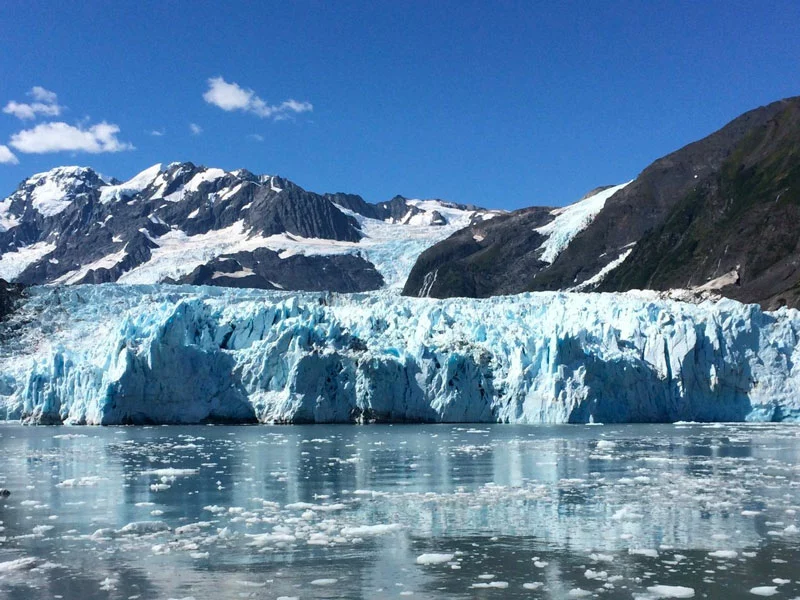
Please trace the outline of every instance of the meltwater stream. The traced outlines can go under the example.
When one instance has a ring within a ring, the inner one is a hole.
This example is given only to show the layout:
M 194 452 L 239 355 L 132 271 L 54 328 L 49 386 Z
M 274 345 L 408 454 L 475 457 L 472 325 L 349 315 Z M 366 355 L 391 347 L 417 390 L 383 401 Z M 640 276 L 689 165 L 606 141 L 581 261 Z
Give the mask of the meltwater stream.
M 29 427 L 0 425 L 0 486 L 12 492 L 0 504 L 0 597 L 12 599 L 325 598 L 723 598 L 800 597 L 800 429 L 796 425 L 456 426 L 239 426 L 64 428 Z

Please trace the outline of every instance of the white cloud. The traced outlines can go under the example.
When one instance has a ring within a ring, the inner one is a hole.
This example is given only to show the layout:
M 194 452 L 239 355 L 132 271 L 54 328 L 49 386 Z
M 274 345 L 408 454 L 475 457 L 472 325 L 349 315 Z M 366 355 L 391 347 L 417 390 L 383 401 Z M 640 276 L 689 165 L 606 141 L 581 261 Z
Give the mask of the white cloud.
M 193 123 L 190 123 L 189 126 L 190 132 L 194 135 L 199 135 L 203 132 L 203 128 L 197 124 Z
M 8 147 L 4 145 L 0 145 L 0 164 L 19 164 L 19 160 Z
M 301 102 L 291 99 L 285 101 L 277 105 L 269 105 L 251 90 L 243 88 L 236 83 L 228 83 L 221 77 L 215 77 L 208 80 L 209 89 L 202 95 L 205 101 L 226 111 L 240 110 L 254 114 L 262 118 L 272 118 L 276 120 L 286 119 L 293 114 L 313 111 L 313 105 L 308 102 Z
M 35 100 L 46 103 L 51 104 L 57 104 L 57 94 L 44 88 L 40 86 L 34 86 L 28 93 L 28 95 L 32 96 Z
M 47 117 L 54 117 L 60 115 L 63 107 L 58 104 L 57 99 L 57 94 L 40 86 L 35 86 L 26 94 L 33 98 L 34 102 L 30 103 L 22 103 L 14 101 L 9 101 L 3 109 L 4 113 L 12 115 L 22 120 L 33 119 L 39 115 Z
M 12 135 L 10 145 L 20 152 L 37 154 L 67 151 L 75 151 L 91 153 L 116 152 L 135 148 L 131 144 L 121 141 L 116 137 L 120 130 L 117 125 L 104 122 L 85 128 L 81 125 L 73 126 L 63 122 L 51 122 L 40 124 L 33 128 L 21 131 Z
M 161 130 L 153 130 L 146 132 L 150 135 L 156 137 L 160 137 L 164 136 L 165 132 L 163 129 Z
M 255 141 L 259 142 L 263 142 L 265 138 L 262 135 L 253 133 L 255 134 L 249 134 L 247 137 L 252 140 Z

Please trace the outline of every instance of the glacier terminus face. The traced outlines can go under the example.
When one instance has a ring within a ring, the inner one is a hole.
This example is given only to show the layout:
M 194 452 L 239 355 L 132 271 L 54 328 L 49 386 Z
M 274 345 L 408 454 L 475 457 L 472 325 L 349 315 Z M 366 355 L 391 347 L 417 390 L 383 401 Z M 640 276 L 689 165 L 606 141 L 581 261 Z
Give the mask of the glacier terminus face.
M 141 286 L 105 284 L 54 288 L 32 288 L 22 307 L 3 325 L 0 364 L 0 418 L 45 424 L 125 424 L 227 422 L 311 423 L 356 422 L 478 422 L 549 423 L 800 420 L 799 311 L 784 309 L 773 313 L 726 299 L 695 304 L 665 299 L 652 292 L 617 294 L 539 293 L 484 299 L 439 300 L 399 297 L 386 293 L 348 295 L 161 285 Z

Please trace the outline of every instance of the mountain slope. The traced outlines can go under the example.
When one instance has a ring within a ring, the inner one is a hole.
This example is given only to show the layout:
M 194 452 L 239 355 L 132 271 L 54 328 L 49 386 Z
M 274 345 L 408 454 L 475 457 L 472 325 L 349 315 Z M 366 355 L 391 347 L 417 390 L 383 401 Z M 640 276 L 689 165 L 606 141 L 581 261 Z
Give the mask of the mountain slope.
M 407 295 L 442 297 L 466 296 L 477 297 L 517 293 L 531 286 L 538 273 L 546 272 L 577 235 L 593 221 L 609 199 L 627 184 L 617 186 L 608 186 L 594 190 L 575 204 L 562 208 L 534 207 L 499 216 L 489 221 L 477 222 L 422 253 L 411 271 L 403 292 Z
M 531 210 L 514 212 L 495 223 L 491 237 L 475 226 L 431 248 L 421 255 L 404 289 L 404 294 L 437 296 L 472 295 L 479 296 L 526 291 L 578 289 L 615 291 L 637 288 L 715 290 L 734 298 L 770 307 L 785 304 L 796 307 L 800 301 L 800 263 L 798 196 L 800 192 L 798 149 L 800 139 L 800 98 L 789 98 L 749 112 L 709 136 L 652 163 L 631 183 L 614 191 L 595 214 L 554 253 L 548 249 L 552 226 L 531 222 Z M 587 199 L 561 210 L 579 213 Z M 542 243 L 536 234 L 550 234 Z M 554 222 L 560 215 L 553 210 Z M 437 282 L 427 285 L 435 275 Z
M 105 181 L 89 167 L 62 167 L 27 178 L 12 195 L 0 203 L 0 277 L 26 284 L 131 283 L 188 283 L 298 290 L 362 291 L 401 286 L 418 253 L 488 212 L 437 201 L 416 201 L 398 197 L 375 206 L 352 194 L 314 194 L 281 177 L 203 167 L 188 163 L 174 163 L 166 166 L 154 165 L 125 182 Z
M 601 289 L 624 290 L 634 288 L 667 289 L 677 287 L 693 288 L 700 286 L 719 289 L 724 294 L 745 302 L 760 302 L 771 308 L 783 305 L 800 306 L 800 101 L 779 103 L 780 110 L 767 121 L 754 127 L 735 146 L 716 172 L 697 185 L 676 204 L 663 222 L 644 234 L 627 260 L 603 282 Z

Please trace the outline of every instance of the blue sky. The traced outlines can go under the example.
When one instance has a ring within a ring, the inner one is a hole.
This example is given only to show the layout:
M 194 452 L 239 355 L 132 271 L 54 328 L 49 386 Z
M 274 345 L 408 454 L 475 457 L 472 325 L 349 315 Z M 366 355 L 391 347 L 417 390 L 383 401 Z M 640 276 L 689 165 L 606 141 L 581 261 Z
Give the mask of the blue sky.
M 348 191 L 377 202 L 394 196 L 434 197 L 501 208 L 570 203 L 595 186 L 633 179 L 650 161 L 709 133 L 746 110 L 800 92 L 799 2 L 450 2 L 128 2 L 5 0 L 0 8 L 0 140 L 0 198 L 30 174 L 64 164 L 88 165 L 124 180 L 153 163 L 189 160 L 199 164 L 282 175 L 313 191 Z

